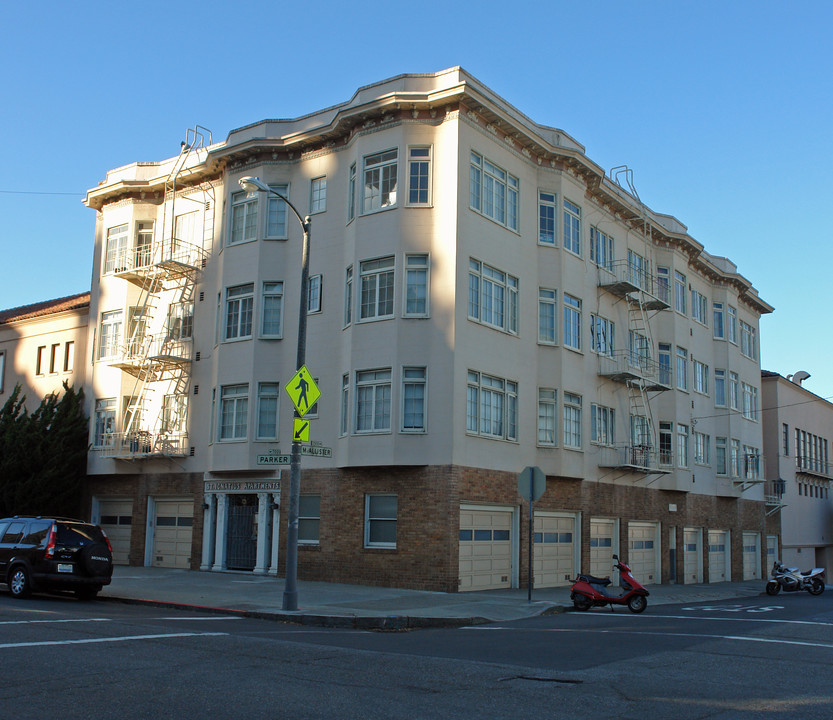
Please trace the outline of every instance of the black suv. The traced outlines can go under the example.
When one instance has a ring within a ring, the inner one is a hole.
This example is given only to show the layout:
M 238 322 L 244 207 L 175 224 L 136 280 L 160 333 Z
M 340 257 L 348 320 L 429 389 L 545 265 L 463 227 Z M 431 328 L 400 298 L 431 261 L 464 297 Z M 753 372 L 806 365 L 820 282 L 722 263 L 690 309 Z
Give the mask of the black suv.
M 0 519 L 0 582 L 6 582 L 13 597 L 26 597 L 33 591 L 73 590 L 79 599 L 92 600 L 103 586 L 111 583 L 112 569 L 112 549 L 104 531 L 96 525 L 70 519 L 21 516 Z

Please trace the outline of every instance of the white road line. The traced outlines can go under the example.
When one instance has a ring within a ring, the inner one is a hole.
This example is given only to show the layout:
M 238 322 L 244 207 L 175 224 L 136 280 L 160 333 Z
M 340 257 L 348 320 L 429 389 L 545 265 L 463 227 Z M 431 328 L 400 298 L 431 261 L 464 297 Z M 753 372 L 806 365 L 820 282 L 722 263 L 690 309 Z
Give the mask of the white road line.
M 74 640 L 9 643 L 0 644 L 0 649 L 4 649 L 25 647 L 50 646 L 118 642 L 141 640 L 164 639 L 190 637 L 198 637 L 221 636 L 228 635 L 228 633 L 172 633 L 170 634 L 162 634 L 100 638 L 95 638 Z
M 618 619 L 629 618 L 635 621 L 647 621 L 653 619 L 677 619 L 707 621 L 717 621 L 751 623 L 780 624 L 788 624 L 832 627 L 833 623 L 827 622 L 794 620 L 770 618 L 757 618 L 713 616 L 691 615 L 659 615 L 655 614 L 634 616 L 630 615 L 607 613 L 595 613 L 594 617 L 610 618 L 611 616 Z
M 191 616 L 181 617 L 173 616 L 174 617 L 151 618 L 155 620 L 178 621 L 182 620 L 191 621 L 215 621 L 238 620 L 245 619 L 238 616 Z
M 80 618 L 78 619 L 57 619 L 4 621 L 0 621 L 0 625 L 15 625 L 38 624 L 72 623 L 95 622 L 110 622 L 110 618 Z

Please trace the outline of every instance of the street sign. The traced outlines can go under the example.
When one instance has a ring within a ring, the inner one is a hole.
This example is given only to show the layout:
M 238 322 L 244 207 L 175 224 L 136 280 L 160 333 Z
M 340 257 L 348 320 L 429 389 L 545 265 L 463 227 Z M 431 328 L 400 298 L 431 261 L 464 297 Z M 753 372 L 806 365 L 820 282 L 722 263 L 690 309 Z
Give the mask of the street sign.
M 332 457 L 332 448 L 315 445 L 308 446 L 306 445 L 301 445 L 301 454 L 303 455 L 321 457 Z
M 291 460 L 290 455 L 284 455 L 270 454 L 268 455 L 258 455 L 256 459 L 256 465 L 291 465 Z
M 293 377 L 286 386 L 286 390 L 301 417 L 303 417 L 317 401 L 321 394 L 306 366 L 302 366 Z
M 294 423 L 293 442 L 308 442 L 310 433 L 310 421 L 302 418 L 294 418 Z
M 542 496 L 546 489 L 546 479 L 542 470 L 538 467 L 528 466 L 518 475 L 518 490 L 520 495 L 529 502 L 533 502 L 538 500 Z

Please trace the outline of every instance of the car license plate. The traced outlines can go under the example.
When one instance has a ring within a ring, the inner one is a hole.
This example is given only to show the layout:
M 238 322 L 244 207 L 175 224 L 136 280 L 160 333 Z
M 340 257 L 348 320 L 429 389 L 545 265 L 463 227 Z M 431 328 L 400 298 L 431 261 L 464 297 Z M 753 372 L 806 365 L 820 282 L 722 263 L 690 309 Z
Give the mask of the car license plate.
M 58 564 L 57 569 L 59 573 L 69 573 L 73 572 L 73 564 Z

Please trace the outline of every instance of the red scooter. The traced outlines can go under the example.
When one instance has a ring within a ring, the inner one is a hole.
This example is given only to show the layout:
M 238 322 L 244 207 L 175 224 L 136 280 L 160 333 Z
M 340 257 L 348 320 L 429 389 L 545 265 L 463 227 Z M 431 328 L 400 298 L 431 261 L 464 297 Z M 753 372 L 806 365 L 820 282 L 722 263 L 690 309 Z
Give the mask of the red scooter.
M 640 613 L 646 609 L 649 592 L 632 576 L 630 567 L 619 559 L 617 555 L 612 555 L 615 562 L 614 567 L 620 571 L 620 583 L 623 589 L 622 593 L 618 595 L 611 595 L 608 591 L 608 587 L 611 583 L 610 577 L 600 578 L 587 574 L 579 574 L 571 588 L 571 596 L 575 609 L 585 611 L 592 607 L 610 605 L 612 612 L 614 605 L 627 605 L 630 611 L 634 613 Z

